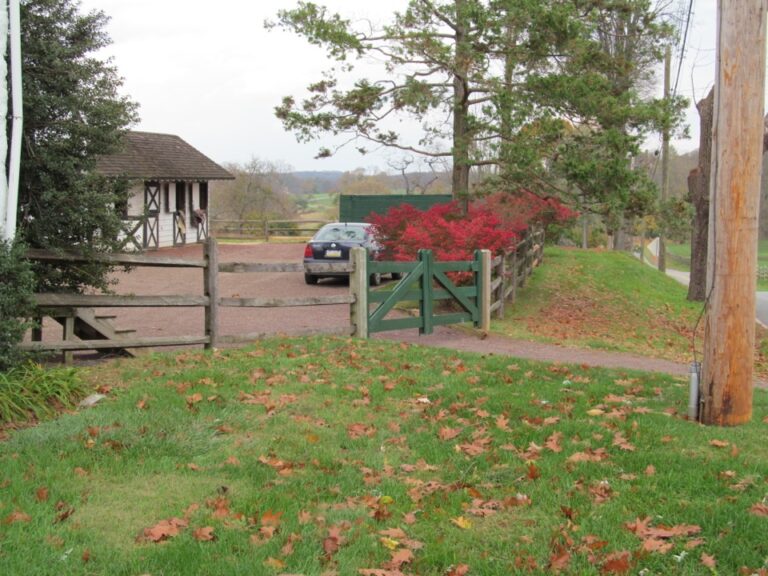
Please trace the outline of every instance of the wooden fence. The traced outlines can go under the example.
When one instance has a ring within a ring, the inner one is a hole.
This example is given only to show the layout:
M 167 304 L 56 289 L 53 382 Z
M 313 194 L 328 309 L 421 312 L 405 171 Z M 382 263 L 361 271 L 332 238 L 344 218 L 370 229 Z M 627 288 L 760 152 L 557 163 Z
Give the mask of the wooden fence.
M 503 318 L 507 301 L 514 304 L 518 289 L 524 287 L 534 268 L 540 265 L 543 260 L 544 234 L 543 228 L 528 233 L 512 252 L 495 257 L 492 261 L 492 268 L 490 289 L 491 293 L 491 313 L 495 312 L 497 318 Z
M 128 254 L 116 254 L 99 257 L 103 261 L 116 265 L 173 268 L 195 268 L 203 271 L 203 295 L 161 295 L 66 294 L 56 293 L 35 295 L 39 315 L 54 318 L 63 326 L 63 340 L 43 343 L 41 329 L 34 331 L 32 341 L 21 345 L 26 350 L 63 352 L 65 361 L 71 361 L 72 350 L 121 350 L 150 347 L 201 345 L 208 349 L 224 344 L 246 343 L 269 335 L 265 333 L 220 334 L 218 315 L 220 307 L 263 308 L 335 305 L 346 304 L 350 306 L 350 325 L 293 332 L 293 336 L 325 334 L 367 336 L 369 319 L 381 324 L 384 313 L 368 315 L 368 304 L 385 301 L 385 295 L 369 297 L 368 278 L 371 272 L 409 272 L 408 263 L 371 263 L 372 270 L 368 270 L 368 259 L 358 257 L 354 261 L 315 265 L 318 272 L 350 272 L 350 293 L 342 295 L 311 297 L 277 298 L 224 298 L 219 296 L 220 274 L 293 272 L 304 273 L 303 263 L 219 263 L 217 241 L 211 238 L 204 245 L 203 259 L 184 259 Z M 470 295 L 476 302 L 477 311 L 466 305 L 471 321 L 487 331 L 491 312 L 496 311 L 498 317 L 503 317 L 505 302 L 515 298 L 517 289 L 523 286 L 534 268 L 542 262 L 543 232 L 536 232 L 525 238 L 511 254 L 491 260 L 487 251 L 482 266 L 483 281 L 476 280 L 477 291 Z M 203 334 L 159 337 L 134 337 L 118 336 L 119 330 L 107 330 L 98 320 L 92 309 L 126 307 L 204 307 Z M 29 250 L 29 259 L 59 262 L 75 262 L 84 260 L 81 256 Z M 460 263 L 473 273 L 480 273 L 480 264 Z M 395 322 L 383 329 L 410 327 L 411 323 Z M 465 289 L 455 289 L 459 302 L 469 296 Z M 440 277 L 444 276 L 445 265 L 436 263 L 434 267 Z M 430 310 L 430 322 L 437 324 L 448 323 L 439 318 L 436 322 Z M 466 313 L 455 314 L 455 321 L 464 321 Z M 432 307 L 431 301 L 422 301 L 421 306 Z M 410 297 L 413 290 L 404 288 L 404 293 Z M 83 338 L 83 333 L 97 336 Z
M 350 295 L 291 298 L 219 298 L 219 273 L 240 273 L 303 272 L 303 263 L 218 263 L 218 245 L 213 238 L 204 244 L 204 259 L 161 258 L 143 255 L 117 254 L 102 256 L 101 260 L 117 265 L 175 268 L 195 268 L 203 270 L 203 295 L 161 295 L 63 294 L 36 294 L 35 298 L 40 316 L 52 317 L 64 326 L 62 341 L 42 342 L 42 330 L 35 330 L 32 341 L 21 345 L 26 350 L 65 352 L 65 361 L 71 360 L 71 352 L 79 350 L 105 350 L 190 345 L 201 345 L 209 349 L 225 343 L 242 343 L 252 341 L 266 335 L 261 333 L 221 335 L 219 331 L 218 313 L 220 307 L 284 307 L 352 304 L 355 299 Z M 76 339 L 76 321 L 84 321 L 78 309 L 137 307 L 204 307 L 203 335 L 192 335 L 157 337 L 129 337 L 111 338 L 104 336 L 94 339 Z M 74 254 L 57 254 L 31 249 L 27 257 L 37 260 L 78 262 L 84 259 Z M 354 329 L 350 326 L 302 331 L 292 335 L 329 334 L 351 334 Z M 318 265 L 318 272 L 349 271 L 350 263 Z
M 329 222 L 325 220 L 238 220 L 212 219 L 210 223 L 211 235 L 217 237 L 230 237 L 262 239 L 268 242 L 271 237 L 305 236 L 312 236 L 320 227 Z

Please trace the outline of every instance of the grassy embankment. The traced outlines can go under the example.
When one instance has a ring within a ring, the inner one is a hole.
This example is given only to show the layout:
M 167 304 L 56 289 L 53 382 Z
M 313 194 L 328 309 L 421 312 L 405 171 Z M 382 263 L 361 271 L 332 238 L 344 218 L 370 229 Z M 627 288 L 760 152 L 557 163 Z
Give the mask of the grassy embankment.
M 620 351 L 684 362 L 692 361 L 695 342 L 697 359 L 701 359 L 703 324 L 699 323 L 695 341 L 694 329 L 702 311 L 702 304 L 686 301 L 686 288 L 672 279 L 625 253 L 549 248 L 545 252 L 545 264 L 536 270 L 529 283 L 521 293 L 515 305 L 508 307 L 505 319 L 493 322 L 494 331 L 518 338 L 557 343 L 567 346 Z M 768 336 L 765 330 L 758 330 L 756 366 L 761 375 L 768 375 Z
M 412 347 L 385 342 L 338 339 L 275 340 L 239 351 L 154 356 L 91 368 L 80 373 L 109 396 L 94 408 L 17 432 L 0 445 L 0 572 L 4 574 L 174 575 L 189 574 L 418 575 L 599 574 L 734 574 L 764 571 L 768 554 L 768 446 L 765 442 L 768 393 L 756 390 L 754 423 L 734 429 L 705 428 L 685 421 L 687 383 L 665 376 L 551 365 Z

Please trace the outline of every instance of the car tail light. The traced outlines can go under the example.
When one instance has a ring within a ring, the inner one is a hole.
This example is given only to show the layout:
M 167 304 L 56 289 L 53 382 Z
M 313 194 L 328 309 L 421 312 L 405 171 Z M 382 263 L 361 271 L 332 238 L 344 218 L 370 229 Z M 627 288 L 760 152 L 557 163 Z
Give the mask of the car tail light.
M 313 252 L 311 244 L 307 244 L 305 248 L 304 254 L 304 258 L 312 258 L 313 256 Z

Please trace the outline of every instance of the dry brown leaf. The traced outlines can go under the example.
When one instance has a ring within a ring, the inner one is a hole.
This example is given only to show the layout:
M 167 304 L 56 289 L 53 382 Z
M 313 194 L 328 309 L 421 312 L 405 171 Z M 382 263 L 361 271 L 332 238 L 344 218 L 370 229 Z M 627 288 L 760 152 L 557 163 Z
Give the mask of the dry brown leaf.
M 549 436 L 545 442 L 544 447 L 556 453 L 562 452 L 562 446 L 559 444 L 563 436 L 562 432 L 555 432 Z
M 367 425 L 363 423 L 354 423 L 347 426 L 347 432 L 348 436 L 352 439 L 356 439 L 364 437 L 372 437 L 376 434 L 376 430 L 375 426 L 371 425 Z
M 702 565 L 711 569 L 716 568 L 716 560 L 714 556 L 702 552 L 700 559 Z
M 570 553 L 564 548 L 553 553 L 550 557 L 548 568 L 552 573 L 558 573 L 568 567 L 571 557 Z
M 601 574 L 624 574 L 630 571 L 631 568 L 630 563 L 631 554 L 627 551 L 620 551 L 608 555 L 605 561 L 602 565 L 601 570 Z
M 764 503 L 760 502 L 753 505 L 749 510 L 751 514 L 758 516 L 768 516 L 768 506 Z
M 164 541 L 178 535 L 182 529 L 187 527 L 188 524 L 186 520 L 173 517 L 167 520 L 163 520 L 154 526 L 144 529 L 140 538 L 147 541 L 156 543 Z
M 438 437 L 442 440 L 446 441 L 450 440 L 459 436 L 462 430 L 461 428 L 457 428 L 441 427 L 438 433 Z
M 214 533 L 214 528 L 210 526 L 203 527 L 199 527 L 193 531 L 193 537 L 195 540 L 203 542 L 208 541 L 213 541 L 217 538 Z
M 3 524 L 12 524 L 18 522 L 31 522 L 31 516 L 19 510 L 15 510 L 15 511 L 11 513 L 3 520 Z

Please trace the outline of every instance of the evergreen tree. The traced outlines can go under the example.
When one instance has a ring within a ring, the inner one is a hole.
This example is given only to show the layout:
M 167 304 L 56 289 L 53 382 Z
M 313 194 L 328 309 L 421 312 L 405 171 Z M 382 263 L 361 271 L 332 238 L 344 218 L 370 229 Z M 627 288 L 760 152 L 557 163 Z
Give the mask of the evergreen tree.
M 108 180 L 95 172 L 96 157 L 117 151 L 127 127 L 137 120 L 135 103 L 117 93 L 123 82 L 110 62 L 98 58 L 95 53 L 111 42 L 104 29 L 108 19 L 101 11 L 81 14 L 77 0 L 21 0 L 21 32 L 24 108 L 24 122 L 20 180 L 20 236 L 30 247 L 57 250 L 77 250 L 87 257 L 118 250 L 118 234 L 122 226 L 119 207 L 126 199 L 126 184 Z M 93 260 L 76 266 L 37 264 L 35 269 L 39 291 L 79 291 L 89 286 L 105 289 L 109 267 Z

